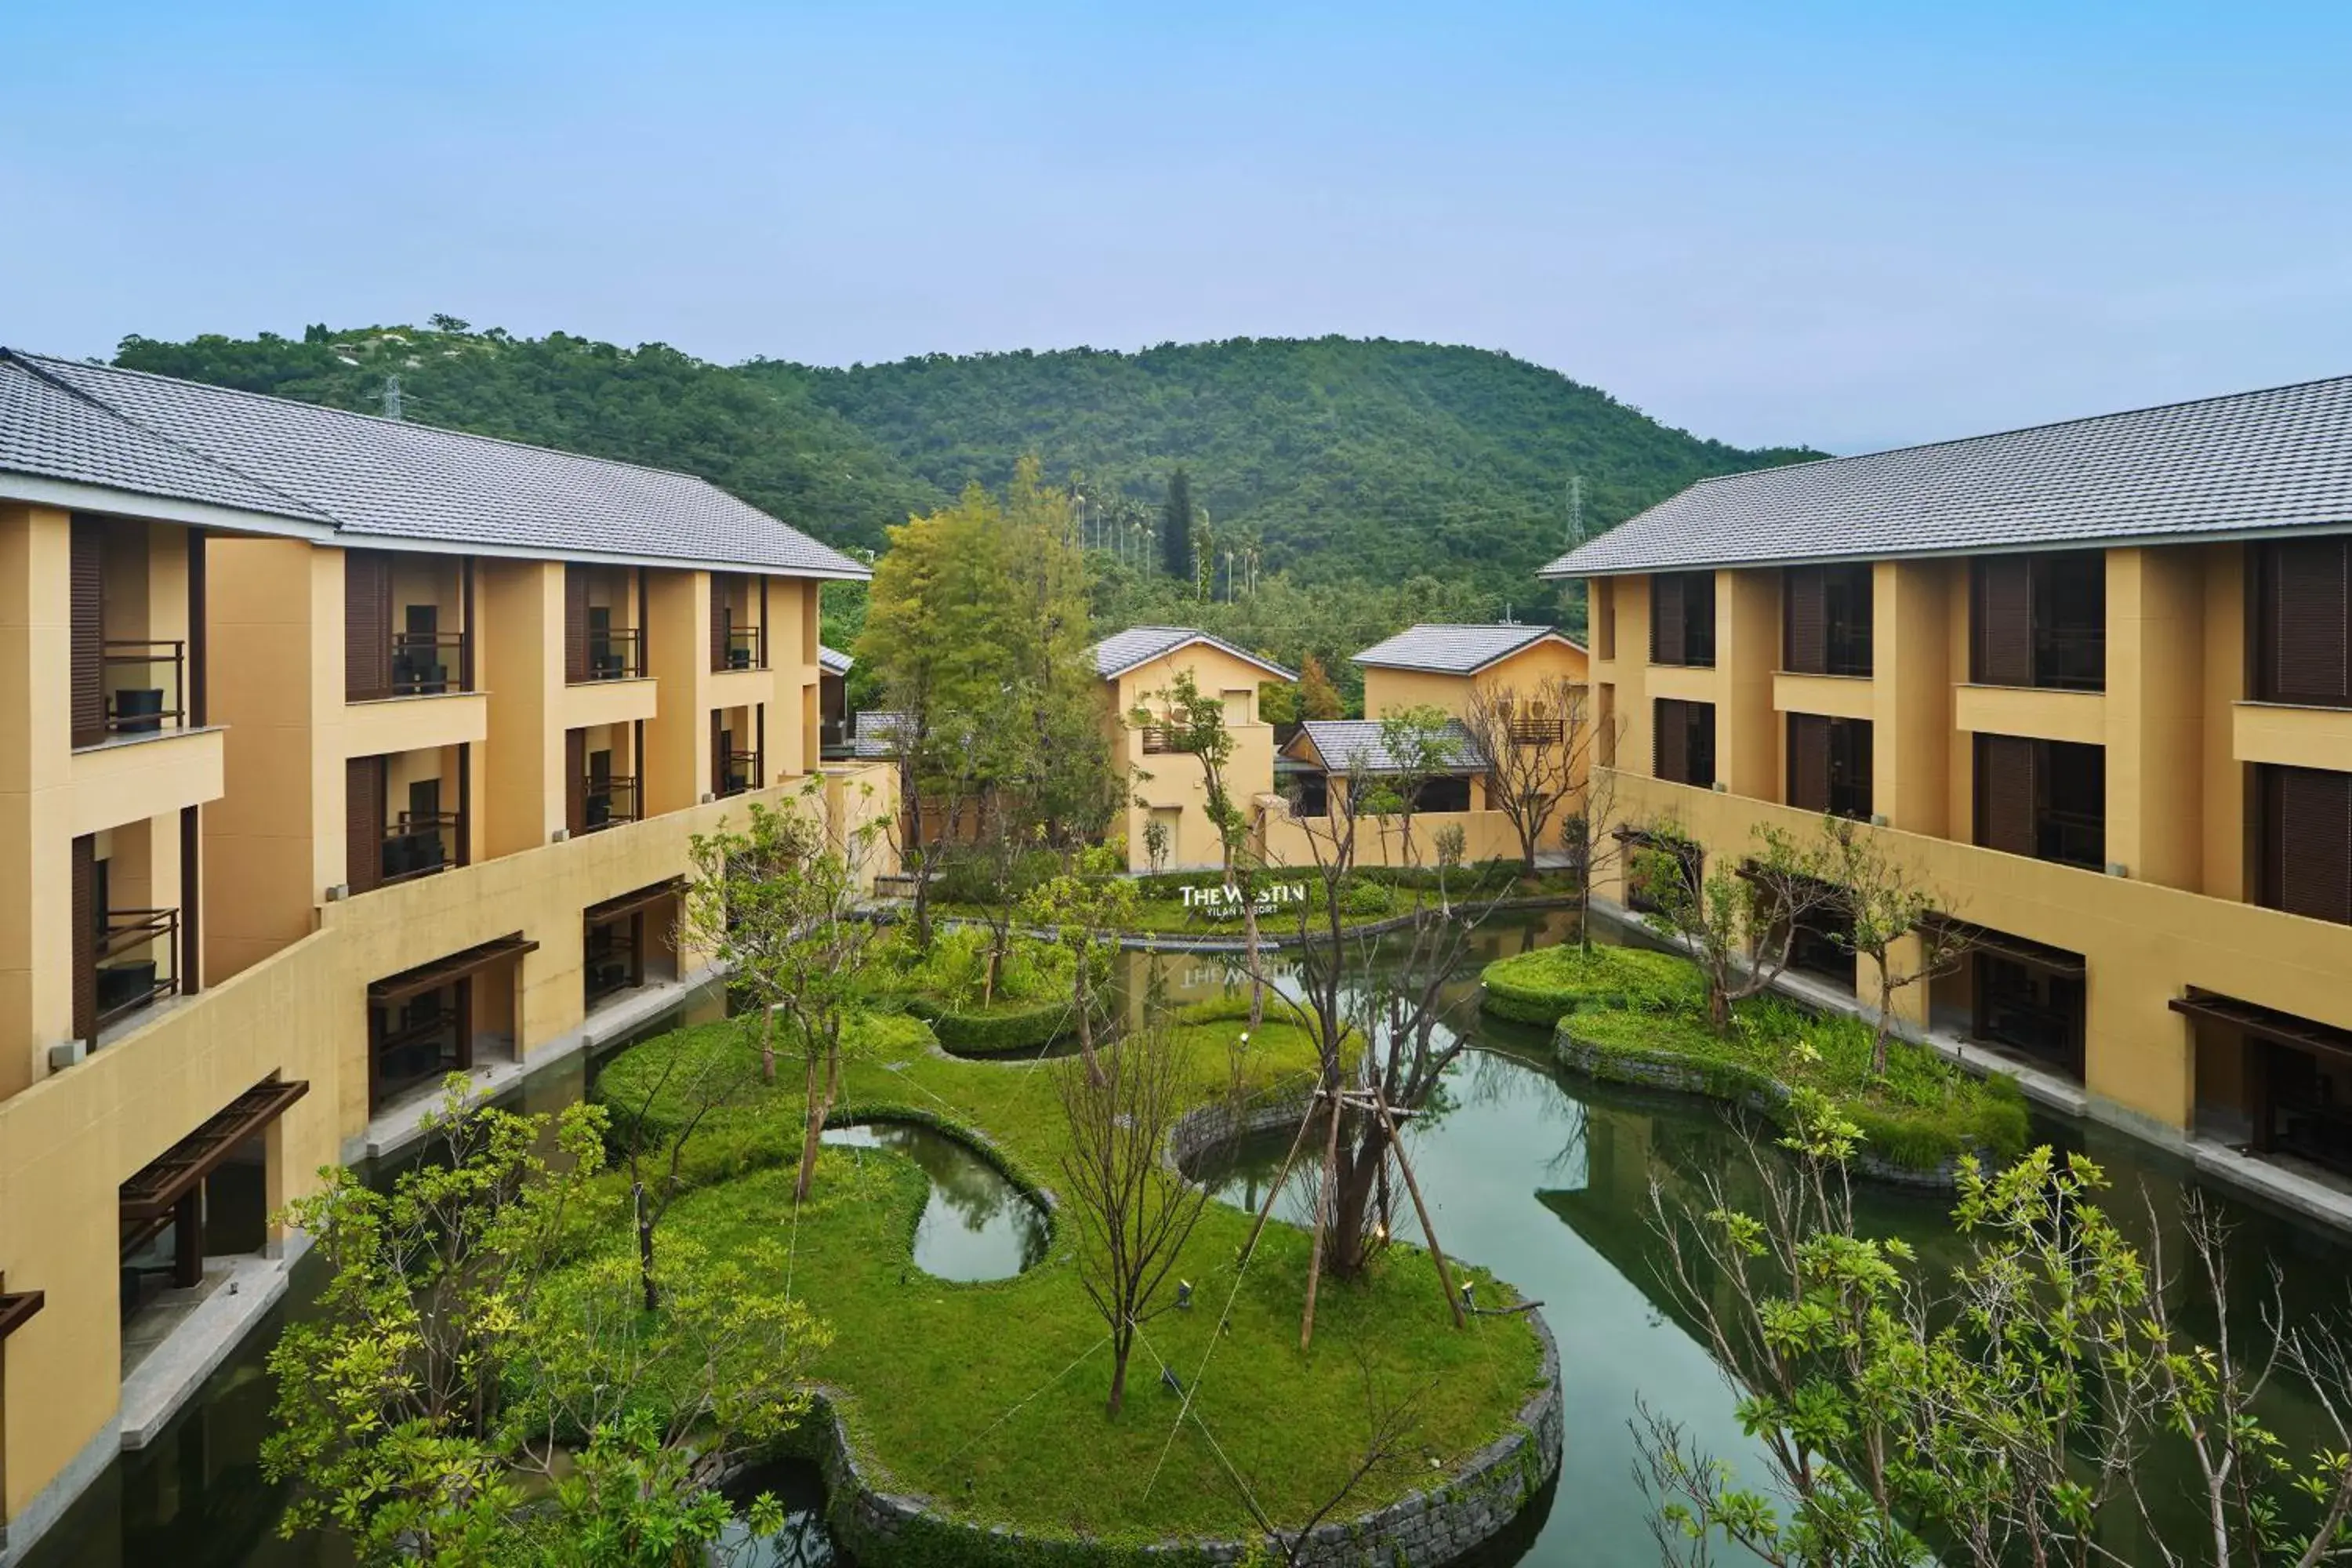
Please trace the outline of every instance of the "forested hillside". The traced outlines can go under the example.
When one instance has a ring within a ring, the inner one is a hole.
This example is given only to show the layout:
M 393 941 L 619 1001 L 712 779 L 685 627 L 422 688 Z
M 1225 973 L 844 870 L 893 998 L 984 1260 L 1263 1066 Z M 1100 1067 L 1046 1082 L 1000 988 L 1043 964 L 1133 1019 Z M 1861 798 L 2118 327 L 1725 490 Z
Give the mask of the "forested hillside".
M 925 358 L 835 371 L 767 360 L 726 368 L 655 343 L 629 350 L 562 333 L 529 340 L 437 316 L 428 327 L 310 328 L 302 338 L 124 340 L 117 363 L 362 411 L 381 412 L 393 376 L 406 418 L 694 472 L 836 545 L 874 549 L 887 525 L 935 507 L 972 480 L 1001 489 L 1020 455 L 1036 452 L 1050 480 L 1076 479 L 1087 538 L 1104 568 L 1100 606 L 1108 618 L 1215 616 L 1199 598 L 1237 598 L 1223 614 L 1267 646 L 1295 642 L 1305 621 L 1328 621 L 1334 644 L 1361 628 L 1371 641 L 1406 607 L 1486 618 L 1510 606 L 1530 619 L 1549 614 L 1555 596 L 1531 574 L 1565 544 L 1574 483 L 1586 531 L 1598 531 L 1703 476 L 1815 455 L 1738 448 L 1689 436 L 1555 372 L 1492 352 L 1381 340 L 1237 340 L 1122 353 L 1088 350 Z M 1207 585 L 1160 576 L 1159 510 L 1178 466 L 1187 470 Z
M 884 527 L 936 505 L 940 495 L 864 435 L 789 382 L 753 379 L 655 343 L 630 350 L 559 333 L 535 340 L 470 331 L 445 317 L 436 328 L 310 329 L 301 342 L 269 334 L 244 341 L 209 334 L 184 343 L 130 337 L 119 348 L 118 364 L 368 413 L 383 412 L 387 377 L 395 376 L 404 417 L 477 433 L 692 472 L 835 545 L 879 548 Z
M 1088 350 L 929 357 L 839 371 L 760 361 L 743 368 L 763 385 L 799 389 L 874 437 L 916 473 L 944 490 L 974 479 L 998 487 L 1020 453 L 1036 451 L 1052 477 L 1078 472 L 1090 499 L 1156 505 L 1180 463 L 1207 516 L 1213 553 L 1255 545 L 1263 572 L 1286 571 L 1303 582 L 1396 582 L 1421 573 L 1475 584 L 1490 595 L 1530 594 L 1532 573 L 1564 545 L 1572 479 L 1581 479 L 1581 518 L 1588 531 L 1610 526 L 1704 476 L 1820 455 L 1805 451 L 1743 449 L 1692 437 L 1551 370 L 1482 349 L 1336 338 L 1171 344 L 1133 354 Z

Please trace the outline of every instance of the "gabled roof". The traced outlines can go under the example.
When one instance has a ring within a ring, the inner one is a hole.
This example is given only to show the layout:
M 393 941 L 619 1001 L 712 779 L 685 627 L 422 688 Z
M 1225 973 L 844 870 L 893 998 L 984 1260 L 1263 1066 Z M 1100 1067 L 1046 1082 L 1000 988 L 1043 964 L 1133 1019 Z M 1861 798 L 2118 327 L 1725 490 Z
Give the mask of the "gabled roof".
M 2352 526 L 2352 375 L 1843 458 L 1828 459 L 1705 479 L 1550 563 L 1541 575 L 1558 577 L 1816 560 L 1941 554 Z
M 1344 773 L 1359 768 L 1371 774 L 1395 773 L 1403 770 L 1385 744 L 1381 721 L 1366 720 L 1305 721 L 1287 749 L 1308 745 L 1328 772 Z M 1486 768 L 1487 761 L 1466 729 L 1457 721 L 1449 721 L 1444 730 L 1449 751 L 1446 763 L 1455 772 L 1475 772 Z
M 1114 679 L 1130 670 L 1195 643 L 1205 643 L 1267 672 L 1272 678 L 1286 681 L 1297 679 L 1297 673 L 1260 658 L 1197 628 L 1161 626 L 1136 626 L 1100 640 L 1092 649 L 1097 673 L 1106 679 Z
M 325 526 L 352 542 L 559 558 L 674 563 L 839 578 L 867 578 L 866 568 L 696 477 L 152 374 L 0 349 L 0 472 L 235 510 L 267 519 Z
M 900 713 L 890 710 L 860 710 L 853 716 L 850 728 L 852 755 L 858 758 L 885 758 L 897 756 L 896 737 L 904 719 Z
M 1549 638 L 1582 653 L 1582 647 L 1550 626 L 1517 624 L 1464 625 L 1424 624 L 1412 626 L 1354 655 L 1352 661 L 1361 666 L 1469 676 Z
M 818 650 L 818 664 L 824 673 L 844 677 L 855 664 L 852 656 L 820 643 Z

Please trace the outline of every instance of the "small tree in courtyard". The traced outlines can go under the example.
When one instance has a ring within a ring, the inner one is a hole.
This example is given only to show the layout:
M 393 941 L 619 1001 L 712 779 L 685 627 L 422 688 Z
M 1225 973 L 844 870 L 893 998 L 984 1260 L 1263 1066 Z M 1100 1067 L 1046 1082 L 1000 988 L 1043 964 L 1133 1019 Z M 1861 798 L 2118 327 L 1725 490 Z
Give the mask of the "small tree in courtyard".
M 1952 902 L 1947 895 L 1924 884 L 1908 864 L 1891 852 L 1878 832 L 1843 818 L 1827 817 L 1823 823 L 1823 874 L 1837 889 L 1835 940 L 1849 952 L 1870 963 L 1878 1011 L 1870 1068 L 1874 1077 L 1885 1075 L 1896 996 L 1902 991 L 1954 972 L 1970 946 L 1962 928 L 1947 919 Z
M 1554 675 L 1525 689 L 1482 681 L 1473 686 L 1460 720 L 1474 745 L 1486 761 L 1486 804 L 1507 817 L 1520 844 L 1524 871 L 1534 876 L 1546 831 L 1572 799 L 1592 766 L 1595 735 L 1584 686 Z
M 1654 931 L 1681 944 L 1698 965 L 1706 985 L 1710 1021 L 1717 1033 L 1730 1033 L 1736 1004 L 1770 989 L 1786 971 L 1801 928 L 1807 920 L 1840 908 L 1827 858 L 1818 847 L 1804 847 L 1779 828 L 1761 826 L 1755 831 L 1756 852 L 1735 868 L 1725 868 L 1719 856 L 1694 878 L 1685 841 L 1665 826 L 1651 830 L 1652 843 L 1634 852 L 1633 868 L 1652 907 L 1643 917 Z
M 1097 1056 L 1097 1032 L 1109 1016 L 1106 1006 L 1122 933 L 1135 925 L 1139 902 L 1134 882 L 1123 877 L 1065 873 L 1034 889 L 1024 907 L 1026 919 L 1047 931 L 1071 960 L 1073 1019 L 1081 1058 L 1089 1075 L 1099 1078 L 1102 1070 Z
M 1218 837 L 1225 896 L 1239 902 L 1244 924 L 1244 964 L 1251 980 L 1249 1024 L 1254 1029 L 1262 1022 L 1265 1002 L 1257 904 L 1260 866 L 1253 846 L 1250 818 L 1233 797 L 1226 774 L 1233 758 L 1234 738 L 1226 725 L 1222 698 L 1202 692 L 1190 668 L 1179 670 L 1170 689 L 1146 700 L 1165 709 L 1163 713 L 1146 705 L 1129 717 L 1138 727 L 1160 727 L 1170 752 L 1191 756 L 1202 769 L 1206 815 Z
M 1061 1163 L 1066 1194 L 1076 1217 L 1078 1269 L 1082 1285 L 1108 1328 L 1114 1360 L 1107 1412 L 1116 1417 L 1122 1408 L 1129 1358 L 1139 1328 L 1163 1309 L 1161 1294 L 1208 1200 L 1207 1188 L 1190 1181 L 1163 1158 L 1167 1142 L 1188 1108 L 1181 1056 L 1165 1026 L 1155 1021 L 1102 1054 L 1098 1072 L 1066 1061 L 1055 1073 L 1072 1142 Z

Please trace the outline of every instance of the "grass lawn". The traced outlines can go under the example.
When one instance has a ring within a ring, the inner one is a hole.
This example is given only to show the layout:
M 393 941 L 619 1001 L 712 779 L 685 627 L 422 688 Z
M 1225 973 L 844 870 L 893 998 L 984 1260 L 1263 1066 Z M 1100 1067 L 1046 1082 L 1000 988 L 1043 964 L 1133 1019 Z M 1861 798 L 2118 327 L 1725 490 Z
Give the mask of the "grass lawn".
M 1863 1131 L 1863 1155 L 1914 1172 L 1934 1172 L 1963 1153 L 1976 1152 L 2004 1164 L 2024 1152 L 2031 1129 L 2024 1099 L 2012 1079 L 1973 1075 L 1923 1047 L 1899 1039 L 1890 1041 L 1887 1072 L 1882 1079 L 1870 1073 L 1873 1030 L 1857 1019 L 1812 1016 L 1776 998 L 1738 1004 L 1738 1026 L 1728 1037 L 1712 1032 L 1699 1005 L 1685 1003 L 1654 1009 L 1619 1005 L 1579 1007 L 1559 1024 L 1562 1039 L 1590 1048 L 1599 1075 L 1628 1081 L 1652 1081 L 1639 1070 L 1648 1063 L 1694 1066 L 1705 1075 L 1705 1093 L 1737 1101 L 1770 1083 L 1810 1087 L 1828 1095 Z
M 1482 1008 L 1498 1016 L 1549 1028 L 1581 1007 L 1615 1005 L 1657 1010 L 1703 1004 L 1704 989 L 1696 967 L 1678 956 L 1644 949 L 1598 944 L 1586 947 L 1571 943 L 1515 955 L 1491 963 L 1482 972 Z
M 1538 1343 L 1524 1317 L 1482 1317 L 1455 1331 L 1424 1253 L 1396 1247 L 1363 1282 L 1324 1287 L 1312 1353 L 1297 1348 L 1309 1238 L 1276 1224 L 1237 1283 L 1234 1259 L 1250 1219 L 1212 1203 L 1177 1272 L 1195 1282 L 1197 1307 L 1150 1321 L 1130 1371 L 1128 1407 L 1117 1422 L 1103 1414 L 1110 1367 L 1104 1329 L 1077 1280 L 1066 1213 L 1045 1261 L 1013 1279 L 957 1286 L 913 1267 L 908 1244 L 927 1188 L 912 1163 L 888 1152 L 827 1148 L 794 1239 L 796 1289 L 835 1331 L 815 1373 L 841 1394 L 840 1412 L 874 1484 L 930 1498 L 963 1520 L 1129 1545 L 1173 1535 L 1232 1538 L 1254 1535 L 1241 1482 L 1278 1522 L 1298 1522 L 1353 1469 L 1365 1441 L 1364 1367 L 1392 1394 L 1425 1385 L 1413 1464 L 1354 1493 L 1340 1515 L 1350 1518 L 1431 1481 L 1508 1429 L 1539 1378 Z M 845 1085 L 845 1120 L 906 1114 L 961 1130 L 1024 1186 L 1055 1188 L 1066 1134 L 1050 1064 L 966 1061 L 940 1055 L 919 1021 L 886 1017 L 866 1022 Z M 757 1084 L 698 1142 L 688 1167 L 706 1186 L 679 1199 L 666 1225 L 721 1249 L 794 1234 L 789 1160 L 797 1153 L 799 1104 L 787 1071 L 774 1088 Z M 1307 1079 L 1314 1053 L 1295 1026 L 1267 1023 L 1239 1056 L 1244 1084 L 1269 1095 Z M 1228 1009 L 1193 1012 L 1179 1033 L 1204 1102 L 1230 1083 L 1241 1025 Z M 599 1093 L 620 1099 L 669 1050 L 734 1050 L 719 1023 L 635 1047 L 604 1068 Z M 1230 1296 L 1232 1311 L 1194 1405 L 1224 1457 L 1191 1424 L 1176 1428 L 1179 1398 L 1160 1385 L 1160 1356 L 1192 1385 Z M 1465 1268 L 1486 1306 L 1517 1300 L 1507 1285 Z

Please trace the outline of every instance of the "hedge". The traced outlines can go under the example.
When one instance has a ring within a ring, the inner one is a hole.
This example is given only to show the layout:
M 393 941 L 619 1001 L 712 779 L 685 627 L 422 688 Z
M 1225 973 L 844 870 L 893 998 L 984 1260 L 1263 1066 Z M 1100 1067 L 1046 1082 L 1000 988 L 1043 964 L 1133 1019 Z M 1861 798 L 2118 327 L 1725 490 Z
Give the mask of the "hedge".
M 1790 1088 L 1797 1084 L 1824 1092 L 1863 1133 L 1856 1163 L 1864 1173 L 1922 1184 L 1948 1184 L 1956 1162 L 1967 1156 L 2005 1165 L 2025 1152 L 2031 1130 L 2025 1101 L 2014 1080 L 2001 1074 L 1980 1079 L 1908 1040 L 1890 1040 L 1887 1074 L 1874 1079 L 1868 1068 L 1874 1031 L 1854 1018 L 1814 1018 L 1778 1000 L 1742 1004 L 1733 1036 L 1717 1036 L 1696 1010 L 1653 1011 L 1620 1006 L 1584 1006 L 1560 1019 L 1557 1032 L 1560 1054 L 1569 1066 L 1604 1079 L 1678 1089 L 1753 1108 L 1785 1128 Z
M 936 997 L 917 994 L 907 998 L 907 1011 L 929 1024 L 941 1047 L 957 1055 L 989 1056 L 1042 1048 L 1076 1031 L 1075 1009 L 1070 1000 L 1058 998 L 1042 1002 L 1020 1001 L 998 1004 L 983 1009 L 956 1010 Z
M 1703 1005 L 1705 990 L 1696 967 L 1678 956 L 1645 949 L 1596 944 L 1549 947 L 1500 960 L 1483 970 L 1481 1007 L 1490 1015 L 1548 1028 L 1583 1006 L 1620 1006 L 1653 1011 Z

